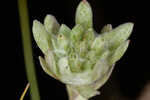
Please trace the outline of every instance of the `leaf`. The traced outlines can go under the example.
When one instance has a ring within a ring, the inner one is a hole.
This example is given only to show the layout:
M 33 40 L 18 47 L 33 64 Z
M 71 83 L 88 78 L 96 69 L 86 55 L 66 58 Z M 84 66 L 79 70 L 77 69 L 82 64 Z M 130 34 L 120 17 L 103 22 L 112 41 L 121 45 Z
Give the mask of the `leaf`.
M 77 72 L 72 72 L 69 74 L 64 74 L 62 75 L 61 73 L 60 77 L 61 81 L 66 84 L 69 84 L 77 86 L 86 85 L 87 85 L 92 83 L 92 79 L 90 75 L 91 75 L 91 70 L 85 70 L 87 71 Z
M 97 89 L 101 87 L 109 78 L 114 68 L 114 65 L 116 64 L 110 65 L 109 62 L 107 60 L 109 57 L 110 53 L 111 52 L 108 51 L 104 52 L 104 53 L 101 57 L 99 61 L 97 61 L 96 65 L 94 67 L 93 74 L 94 78 L 92 78 L 96 81 L 94 82 L 90 85 L 91 87 L 92 88 Z
M 99 57 L 99 61 L 98 59 L 92 70 L 92 75 L 91 76 L 93 81 L 95 81 L 99 79 L 100 78 L 102 78 L 103 74 L 105 74 L 109 68 L 109 63 L 108 65 L 107 57 L 108 57 L 110 52 L 109 51 L 106 51 L 106 53 L 105 51 L 101 57 L 100 59 Z
M 60 71 L 61 76 L 67 76 L 71 75 L 71 73 L 69 65 L 68 58 L 67 57 L 64 57 L 60 58 L 58 62 L 58 66 Z
M 91 46 L 91 49 L 94 50 L 95 50 L 96 54 L 100 55 L 105 49 L 105 42 L 102 37 L 101 35 L 100 35 L 96 37 Z
M 65 37 L 70 38 L 70 35 L 71 29 L 64 24 L 62 24 L 60 28 L 58 33 L 61 34 L 63 34 Z
M 119 26 L 111 31 L 107 33 L 106 31 L 106 33 L 102 35 L 103 39 L 107 44 L 106 44 L 109 49 L 112 50 L 116 48 L 126 40 L 127 40 L 127 39 L 130 35 L 132 31 L 133 27 L 133 23 L 126 23 L 124 24 L 123 24 Z
M 84 57 L 85 57 L 85 56 L 88 52 L 87 44 L 86 41 L 82 41 L 82 43 L 81 41 L 79 45 L 78 43 L 78 51 L 79 57 Z M 81 58 L 81 59 L 82 59 L 83 58 Z
M 112 30 L 112 25 L 110 24 L 106 24 L 108 25 L 105 25 L 102 29 L 100 33 L 103 33 L 108 32 Z
M 99 79 L 94 82 L 93 83 L 92 85 L 91 83 L 91 87 L 97 90 L 98 89 L 102 87 L 106 82 L 109 78 L 114 68 L 115 64 L 111 66 L 110 66 L 108 70 L 106 70 L 108 71 L 104 73 Z
M 129 41 L 130 40 L 126 41 L 123 43 L 118 47 L 110 58 L 110 64 L 113 64 L 117 61 L 123 56 L 127 49 L 129 45 Z
M 74 43 L 81 40 L 83 35 L 84 31 L 83 27 L 79 24 L 78 24 L 72 29 L 71 34 L 71 41 Z
M 87 99 L 91 98 L 92 97 L 100 94 L 99 91 L 95 90 L 96 89 L 89 87 L 91 86 L 85 85 L 83 86 L 72 86 L 78 93 L 80 95 Z
M 86 54 L 86 60 L 83 65 L 83 70 L 90 69 L 91 69 L 95 66 L 94 65 L 99 57 L 97 54 L 96 55 L 94 50 L 92 50 L 90 51 Z
M 91 28 L 89 28 L 85 33 L 83 37 L 83 41 L 87 41 L 85 42 L 87 43 L 89 50 L 91 46 L 93 41 L 94 41 L 95 37 L 95 34 L 93 29 Z
M 86 30 L 93 27 L 93 19 L 92 10 L 90 5 L 87 1 L 85 2 L 82 1 L 82 3 L 81 1 L 77 8 L 76 13 L 76 15 L 75 20 L 76 24 L 81 24 L 84 28 Z
M 70 68 L 70 70 L 73 72 L 81 72 L 82 58 L 80 58 L 79 54 L 77 54 L 73 48 L 71 48 L 69 54 L 68 58 L 69 62 L 68 61 Z
M 56 64 L 56 59 L 53 52 L 49 50 L 48 50 L 45 55 L 45 60 L 50 69 L 54 74 L 57 78 L 59 75 L 59 71 Z
M 53 49 L 52 48 L 51 42 L 51 38 L 50 34 L 48 34 L 46 30 L 45 29 L 45 28 L 39 21 L 35 20 L 33 22 L 33 28 L 32 26 L 33 34 L 34 38 L 37 44 L 44 54 L 49 50 Z
M 64 54 L 66 52 L 67 53 L 68 48 L 69 44 L 69 40 L 62 34 L 58 34 L 57 41 L 59 48 L 57 49 L 64 51 Z
M 55 17 L 51 15 L 47 15 L 45 18 L 44 23 L 44 25 L 48 33 L 55 34 L 57 34 L 60 26 Z
M 56 79 L 58 79 L 51 70 L 49 64 L 48 66 L 46 62 L 40 55 L 39 57 L 40 63 L 44 71 L 49 75 Z

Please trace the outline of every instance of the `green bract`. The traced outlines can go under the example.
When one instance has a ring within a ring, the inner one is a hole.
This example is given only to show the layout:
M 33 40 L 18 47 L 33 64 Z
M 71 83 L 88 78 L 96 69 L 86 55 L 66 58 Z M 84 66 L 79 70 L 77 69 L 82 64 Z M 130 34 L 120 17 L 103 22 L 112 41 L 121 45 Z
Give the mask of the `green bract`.
M 119 26 L 113 29 L 110 24 L 106 25 L 101 31 L 101 32 L 98 36 L 94 35 L 98 33 L 96 33 L 93 28 L 93 24 L 92 11 L 90 6 L 88 2 L 81 2 L 77 8 L 75 21 L 76 25 L 71 29 L 64 24 L 60 26 L 54 16 L 50 15 L 47 15 L 44 21 L 44 25 L 39 22 L 40 21 L 34 20 L 33 23 L 33 32 L 34 38 L 42 52 L 44 53 L 45 58 L 39 57 L 43 70 L 49 75 L 62 82 L 68 85 L 84 98 L 89 98 L 99 93 L 97 90 L 99 88 L 107 81 L 113 69 L 115 64 L 123 55 L 127 49 L 128 45 L 129 45 L 129 41 L 127 40 L 131 33 L 133 28 L 133 23 L 126 23 Z

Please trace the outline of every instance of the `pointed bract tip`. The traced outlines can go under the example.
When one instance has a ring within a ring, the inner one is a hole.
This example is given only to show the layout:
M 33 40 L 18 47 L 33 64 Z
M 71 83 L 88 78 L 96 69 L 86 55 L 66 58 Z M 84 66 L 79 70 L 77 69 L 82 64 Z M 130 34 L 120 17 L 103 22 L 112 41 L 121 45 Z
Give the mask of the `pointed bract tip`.
M 42 24 L 37 20 L 34 20 L 33 23 L 33 27 L 32 28 L 33 34 L 37 34 L 37 31 L 40 27 L 41 29 Z
M 53 18 L 54 20 L 55 18 L 53 15 L 49 14 L 48 13 L 45 17 L 45 21 L 46 19 L 49 20 Z
M 33 23 L 34 26 L 36 24 L 40 22 L 38 20 L 34 20 Z
M 53 15 L 49 14 L 47 14 L 46 17 L 55 17 Z
M 125 25 L 130 26 L 131 29 L 133 29 L 134 25 L 135 24 L 131 22 L 127 22 L 126 24 L 125 22 Z
M 128 24 L 132 27 L 134 27 L 134 23 L 132 22 L 128 22 Z
M 128 43 L 132 42 L 130 41 L 132 40 L 128 40 Z
M 130 22 L 128 22 L 127 25 L 129 29 L 129 33 L 131 33 L 133 31 L 134 23 Z
M 38 28 L 36 27 L 40 27 L 41 23 L 37 20 L 34 20 L 33 23 L 33 29 Z M 33 33 L 34 33 L 34 32 L 33 31 Z
M 81 0 L 85 3 L 87 1 L 85 0 Z

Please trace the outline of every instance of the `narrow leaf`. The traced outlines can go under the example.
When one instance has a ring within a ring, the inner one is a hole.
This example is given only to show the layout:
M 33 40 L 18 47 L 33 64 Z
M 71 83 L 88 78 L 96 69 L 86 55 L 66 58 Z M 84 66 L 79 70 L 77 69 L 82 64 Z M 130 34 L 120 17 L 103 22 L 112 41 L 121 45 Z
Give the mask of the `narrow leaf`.
M 71 40 L 74 42 L 76 42 L 82 39 L 82 38 L 84 31 L 83 27 L 79 24 L 78 24 L 72 29 L 71 34 Z
M 68 48 L 69 42 L 67 38 L 62 34 L 59 34 L 57 38 L 57 41 L 59 48 L 57 49 L 64 50 L 64 52 L 66 52 Z
M 64 24 L 62 24 L 60 28 L 58 33 L 61 34 L 62 34 L 68 38 L 70 38 L 70 35 L 71 29 Z
M 51 41 L 51 37 L 47 32 L 45 29 L 45 28 L 39 21 L 35 20 L 33 22 L 33 26 L 32 31 L 33 29 L 33 35 L 35 40 L 39 47 L 42 51 L 44 54 L 49 50 L 52 49 Z
M 48 66 L 46 62 L 40 55 L 39 57 L 40 63 L 43 69 L 47 74 L 56 79 L 57 79 L 57 78 L 51 70 L 49 64 Z
M 48 33 L 55 34 L 57 34 L 60 26 L 55 17 L 51 15 L 47 15 L 45 18 L 44 23 L 44 25 Z
M 105 25 L 102 29 L 100 33 L 103 33 L 108 32 L 112 30 L 112 25 L 110 24 L 106 24 L 108 25 Z
M 91 28 L 89 29 L 88 29 L 85 33 L 83 37 L 83 41 L 86 41 L 87 44 L 85 44 L 89 46 L 87 47 L 90 48 L 92 44 L 92 42 L 93 42 L 95 38 L 95 34 L 93 29 Z
M 127 49 L 129 44 L 129 41 L 130 40 L 126 41 L 119 46 L 115 51 L 115 52 L 112 56 L 110 60 L 110 64 L 113 64 L 121 58 L 124 54 Z
M 109 78 L 114 68 L 114 65 L 110 66 L 108 70 L 97 80 L 94 82 L 93 83 L 91 86 L 92 88 L 97 89 L 101 88 L 106 82 Z
M 91 49 L 94 50 L 95 50 L 96 54 L 101 54 L 102 52 L 105 48 L 105 43 L 104 45 L 105 42 L 101 36 L 102 35 L 100 35 L 96 37 L 91 46 Z
M 104 35 L 103 33 L 103 37 L 104 41 L 108 42 L 107 43 L 108 48 L 112 50 L 116 48 L 126 40 L 127 40 L 131 33 L 133 28 L 133 23 L 127 23 L 123 24 L 119 26 L 111 31 L 107 33 L 107 31 Z
M 57 78 L 59 76 L 59 72 L 56 64 L 56 59 L 53 52 L 49 50 L 48 49 L 48 53 L 47 51 L 45 55 L 45 60 L 47 64 L 50 69 L 54 74 Z
M 90 5 L 87 1 L 85 2 L 82 1 L 82 3 L 81 1 L 77 8 L 76 13 L 75 21 L 77 25 L 78 24 L 84 25 L 83 26 L 87 31 L 88 28 L 92 28 L 93 26 L 93 21 L 92 10 Z

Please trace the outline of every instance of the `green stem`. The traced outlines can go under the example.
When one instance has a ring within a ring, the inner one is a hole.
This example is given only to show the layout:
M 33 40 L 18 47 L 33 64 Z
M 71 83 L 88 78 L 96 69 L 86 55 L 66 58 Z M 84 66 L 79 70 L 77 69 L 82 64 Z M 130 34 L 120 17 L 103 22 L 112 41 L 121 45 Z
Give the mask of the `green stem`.
M 67 90 L 69 98 L 69 100 L 86 100 L 88 99 L 84 98 L 80 95 L 73 89 L 68 85 L 66 85 Z
M 30 32 L 29 21 L 28 13 L 27 4 L 27 0 L 18 0 L 18 5 L 19 11 L 20 21 L 22 36 L 22 40 L 24 51 L 24 56 L 26 71 L 28 80 L 30 84 L 30 90 L 31 96 L 31 100 L 40 100 L 39 92 L 38 89 L 37 82 L 36 78 L 34 65 L 33 61 L 32 50 L 31 39 L 30 34 L 31 36 Z

